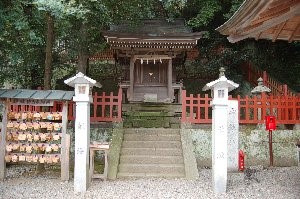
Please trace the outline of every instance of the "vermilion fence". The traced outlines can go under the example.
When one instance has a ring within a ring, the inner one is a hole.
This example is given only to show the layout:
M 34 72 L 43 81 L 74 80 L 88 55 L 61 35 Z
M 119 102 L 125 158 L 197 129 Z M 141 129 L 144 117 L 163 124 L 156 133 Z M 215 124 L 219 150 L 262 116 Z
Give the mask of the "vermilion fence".
M 231 98 L 229 99 L 238 100 L 239 118 L 239 122 L 242 124 L 251 124 L 264 123 L 265 116 L 270 115 L 275 116 L 278 124 L 300 124 L 300 98 L 296 96 L 272 96 L 262 95 L 260 99 L 256 96 L 252 97 L 247 96 L 243 98 L 239 96 L 235 99 Z M 182 122 L 201 124 L 202 123 L 211 123 L 212 111 L 210 104 L 211 98 L 207 94 L 203 96 L 190 94 L 189 96 L 186 96 L 186 92 L 187 91 L 183 90 L 182 95 Z
M 297 93 L 289 88 L 286 84 L 283 84 L 279 82 L 271 77 L 270 77 L 266 71 L 263 71 L 249 63 L 245 64 L 242 68 L 243 68 L 245 72 L 245 77 L 247 80 L 248 81 L 254 85 L 257 85 L 257 79 L 261 77 L 262 78 L 263 78 L 264 85 L 271 89 L 272 96 L 273 95 L 285 95 L 283 96 L 297 95 Z
M 104 91 L 101 95 L 96 92 L 93 96 L 93 104 L 91 104 L 91 116 L 90 118 L 91 122 L 110 122 L 114 121 L 115 122 L 122 121 L 122 91 L 123 90 L 119 89 L 118 95 L 115 96 L 112 92 L 107 95 Z M 42 111 L 42 108 L 38 106 L 22 105 L 11 105 L 11 110 L 14 111 Z M 76 107 L 75 109 L 76 104 L 72 101 L 68 103 L 68 120 L 74 120 L 76 115 L 75 113 Z M 64 102 L 54 102 L 54 104 L 52 108 L 51 106 L 49 112 L 53 112 L 62 111 L 63 103 Z

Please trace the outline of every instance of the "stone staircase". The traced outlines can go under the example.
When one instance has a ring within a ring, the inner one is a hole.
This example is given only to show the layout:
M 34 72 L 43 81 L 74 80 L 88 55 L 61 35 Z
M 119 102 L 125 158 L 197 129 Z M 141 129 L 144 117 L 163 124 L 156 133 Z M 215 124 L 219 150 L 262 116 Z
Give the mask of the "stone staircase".
M 127 128 L 180 128 L 180 121 L 179 117 L 181 116 L 181 105 L 175 104 L 153 103 L 138 103 L 134 104 L 124 104 L 122 107 L 122 116 L 124 120 L 124 127 Z
M 120 160 L 117 177 L 119 178 L 128 177 L 155 177 L 178 178 L 185 178 L 185 170 L 183 154 L 180 133 L 180 129 L 148 128 L 129 128 L 124 130 L 124 137 L 121 149 Z

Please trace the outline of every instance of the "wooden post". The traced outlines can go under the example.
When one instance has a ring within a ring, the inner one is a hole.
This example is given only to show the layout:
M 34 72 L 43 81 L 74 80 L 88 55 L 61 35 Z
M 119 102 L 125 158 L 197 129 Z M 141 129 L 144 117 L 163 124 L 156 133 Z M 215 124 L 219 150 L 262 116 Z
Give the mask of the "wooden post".
M 181 95 L 182 99 L 182 115 L 181 120 L 182 122 L 186 122 L 187 121 L 186 114 L 186 90 L 182 90 L 182 97 Z
M 286 84 L 284 84 L 283 87 L 283 92 L 284 96 L 287 96 L 288 94 L 288 88 Z
M 0 180 L 2 181 L 5 179 L 6 175 L 6 163 L 5 159 L 6 141 L 7 123 L 7 116 L 9 109 L 9 103 L 7 99 L 4 103 L 4 107 L 3 114 L 2 124 L 0 140 Z
M 117 105 L 118 112 L 118 116 L 117 119 L 118 117 L 117 121 L 121 121 L 122 119 L 122 90 L 123 89 L 119 88 L 118 97 L 118 107 Z
M 263 71 L 263 83 L 265 86 L 269 86 L 268 77 L 267 72 L 265 71 Z
M 272 141 L 272 130 L 269 130 L 269 149 L 270 163 L 270 167 L 273 167 L 273 156 Z
M 129 97 L 128 95 L 129 99 L 127 100 L 132 101 L 133 99 L 133 91 L 134 87 L 133 89 L 134 85 L 134 63 L 135 61 L 133 56 L 131 56 L 130 63 L 130 84 L 129 93 Z
M 66 134 L 67 130 L 68 116 L 68 102 L 64 102 L 66 103 L 63 103 L 62 114 L 62 137 L 61 160 L 61 180 L 64 181 L 68 181 L 69 179 L 69 161 L 70 135 L 68 135 Z
M 172 103 L 173 99 L 173 98 L 172 94 L 173 96 L 172 92 L 173 94 L 172 89 L 172 59 L 169 59 L 168 64 L 168 96 Z

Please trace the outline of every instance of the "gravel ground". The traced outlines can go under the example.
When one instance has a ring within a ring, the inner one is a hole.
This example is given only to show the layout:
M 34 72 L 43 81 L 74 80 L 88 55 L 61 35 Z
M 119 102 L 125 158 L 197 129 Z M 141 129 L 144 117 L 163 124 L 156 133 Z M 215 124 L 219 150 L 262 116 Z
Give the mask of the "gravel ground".
M 49 170 L 42 174 L 34 176 L 32 167 L 11 166 L 7 171 L 7 178 L 4 182 L 0 182 L 0 198 L 6 199 L 23 198 L 29 199 L 30 198 L 57 198 L 61 199 L 74 198 L 124 198 L 128 199 L 133 198 L 140 199 L 145 198 L 149 199 L 168 198 L 182 198 L 186 199 L 191 198 L 236 198 L 240 199 L 249 198 L 269 198 L 275 199 L 279 198 L 286 199 L 300 198 L 300 167 L 278 168 L 271 168 L 267 169 L 256 167 L 256 174 L 245 179 L 243 173 L 229 174 L 228 179 L 227 194 L 215 194 L 212 192 L 211 179 L 211 169 L 203 169 L 199 171 L 199 178 L 196 180 L 170 179 L 126 179 L 111 181 L 94 180 L 88 190 L 85 194 L 74 194 L 73 187 L 73 180 L 66 182 L 59 181 L 59 174 Z

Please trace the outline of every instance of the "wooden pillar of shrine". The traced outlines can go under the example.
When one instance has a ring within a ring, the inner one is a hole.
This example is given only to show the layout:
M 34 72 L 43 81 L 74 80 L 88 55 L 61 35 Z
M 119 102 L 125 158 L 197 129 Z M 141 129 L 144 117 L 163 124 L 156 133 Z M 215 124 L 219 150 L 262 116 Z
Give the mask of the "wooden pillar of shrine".
M 171 101 L 173 100 L 172 84 L 172 59 L 173 58 L 169 59 L 168 64 L 168 75 L 167 80 L 168 78 L 167 83 L 168 81 L 167 87 L 168 85 L 167 89 L 168 87 L 168 96 Z
M 129 93 L 128 100 L 131 101 L 133 100 L 133 96 L 134 84 L 134 64 L 135 60 L 133 56 L 131 56 L 130 63 L 130 82 Z

